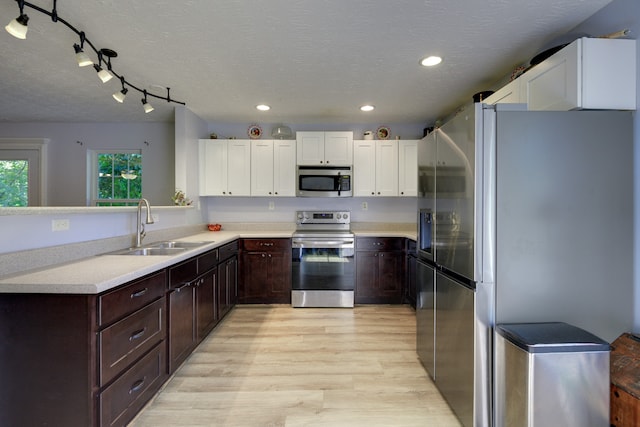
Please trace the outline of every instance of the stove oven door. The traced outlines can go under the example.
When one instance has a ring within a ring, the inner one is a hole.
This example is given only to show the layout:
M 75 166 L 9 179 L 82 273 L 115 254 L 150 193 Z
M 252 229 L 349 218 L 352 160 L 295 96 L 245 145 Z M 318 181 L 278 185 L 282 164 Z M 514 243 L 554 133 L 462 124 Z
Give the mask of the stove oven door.
M 355 271 L 354 246 L 353 239 L 301 239 L 294 238 L 292 242 L 292 306 L 319 307 L 345 306 L 345 297 L 347 306 L 353 306 L 353 293 L 355 286 Z

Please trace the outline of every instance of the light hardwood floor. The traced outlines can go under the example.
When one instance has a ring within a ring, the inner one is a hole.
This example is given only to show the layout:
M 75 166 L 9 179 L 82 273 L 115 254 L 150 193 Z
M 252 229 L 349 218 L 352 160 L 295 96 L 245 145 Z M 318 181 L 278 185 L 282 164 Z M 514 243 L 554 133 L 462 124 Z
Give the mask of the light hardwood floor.
M 259 427 L 294 426 L 422 426 L 447 427 L 460 425 L 421 366 L 415 351 L 415 312 L 408 306 L 359 306 L 353 309 L 292 308 L 288 306 L 241 305 L 236 307 L 205 340 L 167 383 L 164 388 L 130 425 L 138 427 L 243 426 Z

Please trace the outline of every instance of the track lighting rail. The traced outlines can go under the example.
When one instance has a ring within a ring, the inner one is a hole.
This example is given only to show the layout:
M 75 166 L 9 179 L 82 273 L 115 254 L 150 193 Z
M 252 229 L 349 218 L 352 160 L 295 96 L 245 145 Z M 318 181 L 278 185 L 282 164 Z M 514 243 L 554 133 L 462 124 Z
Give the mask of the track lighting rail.
M 73 44 L 77 55 L 83 53 L 84 46 L 87 45 L 94 51 L 98 59 L 97 64 L 93 64 L 96 71 L 104 83 L 114 77 L 121 81 L 122 89 L 114 94 L 114 98 L 119 102 L 123 102 L 126 94 L 128 90 L 126 86 L 137 91 L 143 95 L 142 102 L 145 113 L 153 111 L 153 107 L 148 103 L 148 97 L 164 100 L 171 103 L 185 105 L 185 103 L 180 101 L 175 100 L 170 97 L 170 88 L 167 87 L 167 92 L 166 96 L 159 95 L 152 93 L 133 84 L 125 79 L 123 75 L 119 74 L 112 68 L 111 59 L 117 57 L 117 53 L 110 49 L 104 48 L 98 49 L 86 36 L 84 32 L 79 30 L 67 21 L 59 16 L 57 12 L 57 0 L 53 0 L 53 9 L 49 11 L 31 3 L 23 0 L 15 0 L 18 4 L 20 11 L 20 16 L 6 26 L 7 31 L 16 37 L 26 39 L 27 23 L 29 19 L 24 12 L 24 7 L 28 7 L 39 12 L 49 16 L 53 22 L 59 22 L 63 24 L 72 31 L 77 34 L 80 40 L 80 44 Z M 85 58 L 84 62 L 79 60 L 79 66 L 92 65 Z M 102 67 L 104 61 L 108 71 L 109 72 L 105 72 Z M 15 31 L 17 27 L 18 35 Z M 106 60 L 102 58 L 106 56 Z

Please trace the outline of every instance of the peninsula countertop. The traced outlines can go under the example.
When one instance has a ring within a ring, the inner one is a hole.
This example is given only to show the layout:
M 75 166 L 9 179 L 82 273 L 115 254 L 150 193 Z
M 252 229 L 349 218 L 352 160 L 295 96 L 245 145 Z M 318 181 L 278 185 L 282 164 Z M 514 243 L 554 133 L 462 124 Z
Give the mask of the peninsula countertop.
M 189 242 L 208 242 L 203 245 L 185 250 L 177 254 L 170 255 L 137 256 L 106 254 L 101 254 L 66 263 L 20 273 L 0 279 L 0 293 L 40 293 L 63 294 L 99 294 L 136 279 L 171 266 L 240 238 L 291 238 L 292 231 L 222 231 L 217 232 L 203 232 L 179 238 L 174 240 Z M 403 231 L 357 230 L 355 234 L 362 237 L 397 237 L 415 239 L 415 233 Z

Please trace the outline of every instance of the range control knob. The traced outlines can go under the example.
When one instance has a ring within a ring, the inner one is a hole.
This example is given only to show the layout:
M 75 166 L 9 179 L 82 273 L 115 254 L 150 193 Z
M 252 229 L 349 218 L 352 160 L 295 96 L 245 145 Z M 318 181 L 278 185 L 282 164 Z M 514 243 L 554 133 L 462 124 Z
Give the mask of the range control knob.
M 342 216 L 339 212 L 337 215 L 337 218 L 338 220 L 342 218 Z
M 300 219 L 304 218 L 303 217 L 302 213 L 298 212 L 297 214 L 297 218 Z
M 349 214 L 345 213 L 344 212 L 343 217 L 345 220 L 348 219 L 348 215 Z

